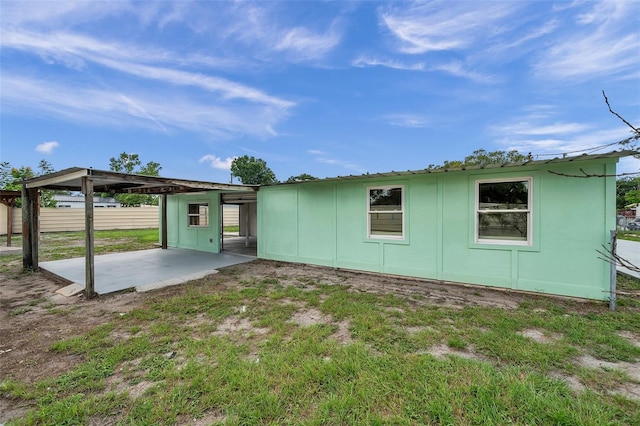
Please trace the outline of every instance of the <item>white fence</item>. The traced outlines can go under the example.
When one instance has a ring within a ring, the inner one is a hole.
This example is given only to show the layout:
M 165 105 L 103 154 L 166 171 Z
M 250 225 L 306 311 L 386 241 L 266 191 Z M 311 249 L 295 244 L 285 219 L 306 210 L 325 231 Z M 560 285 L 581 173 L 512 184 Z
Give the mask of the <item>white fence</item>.
M 99 230 L 132 229 L 158 228 L 160 211 L 157 206 L 120 208 L 94 208 L 94 229 Z M 78 208 L 40 208 L 40 232 L 84 231 L 85 210 Z M 223 214 L 224 226 L 238 226 L 238 211 L 237 206 L 229 206 L 225 205 Z M 22 233 L 22 212 L 20 208 L 14 208 L 12 234 L 18 234 Z M 0 203 L 0 235 L 7 235 L 7 207 Z

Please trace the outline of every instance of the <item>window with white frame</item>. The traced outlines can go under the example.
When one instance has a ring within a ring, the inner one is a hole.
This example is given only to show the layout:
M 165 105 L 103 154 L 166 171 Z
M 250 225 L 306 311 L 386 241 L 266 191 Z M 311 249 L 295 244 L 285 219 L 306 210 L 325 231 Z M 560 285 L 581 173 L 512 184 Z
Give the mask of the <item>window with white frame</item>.
M 476 205 L 475 236 L 476 242 L 483 243 L 531 245 L 532 177 L 520 178 L 481 180 L 476 181 Z
M 208 227 L 209 223 L 209 208 L 208 203 L 189 203 L 187 215 L 188 219 L 188 227 Z
M 382 186 L 380 187 L 371 187 L 367 188 L 368 196 L 368 238 L 375 238 L 404 239 L 404 207 L 403 186 Z

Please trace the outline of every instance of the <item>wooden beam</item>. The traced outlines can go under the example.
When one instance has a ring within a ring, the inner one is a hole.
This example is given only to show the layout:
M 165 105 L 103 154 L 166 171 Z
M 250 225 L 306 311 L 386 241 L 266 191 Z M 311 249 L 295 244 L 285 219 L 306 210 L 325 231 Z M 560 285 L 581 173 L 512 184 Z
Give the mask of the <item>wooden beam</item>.
M 94 217 L 93 200 L 94 192 L 92 179 L 87 177 L 82 177 L 82 192 L 85 197 L 85 292 L 87 298 L 92 298 L 96 296 L 95 289 L 94 253 Z
M 168 229 L 167 218 L 167 200 L 168 198 L 166 194 L 162 194 L 161 227 L 161 249 L 168 249 L 168 237 L 167 233 Z
M 39 267 L 38 263 L 39 239 L 39 226 L 38 215 L 39 193 L 38 189 L 28 189 L 23 185 L 22 199 L 23 203 L 22 209 L 23 213 L 22 233 L 23 245 L 23 269 L 33 271 L 37 271 Z
M 32 230 L 32 223 L 34 222 L 33 215 L 31 208 L 30 191 L 23 184 L 22 191 L 22 224 L 23 268 L 25 270 L 32 270 L 33 268 L 32 258 L 31 254 L 34 248 L 32 246 L 32 241 L 30 237 Z
M 6 223 L 7 227 L 7 247 L 11 247 L 12 242 L 12 238 L 13 216 L 13 203 L 9 203 L 8 205 L 7 203 L 7 219 Z

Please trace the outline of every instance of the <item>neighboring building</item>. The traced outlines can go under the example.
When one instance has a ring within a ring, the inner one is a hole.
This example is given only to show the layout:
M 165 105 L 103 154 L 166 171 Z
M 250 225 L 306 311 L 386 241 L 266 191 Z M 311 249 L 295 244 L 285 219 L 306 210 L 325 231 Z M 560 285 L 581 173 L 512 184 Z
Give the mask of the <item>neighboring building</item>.
M 615 200 L 615 166 L 621 153 L 587 156 L 452 170 L 426 170 L 343 177 L 260 187 L 257 196 L 258 257 L 262 258 L 489 286 L 602 300 L 608 299 L 610 266 L 597 252 L 610 243 L 610 231 L 616 229 Z M 169 246 L 218 252 L 219 192 L 205 194 L 169 196 Z M 595 177 L 584 178 L 583 171 Z
M 85 200 L 84 195 L 80 194 L 78 195 L 54 195 L 53 198 L 56 202 L 56 208 L 85 208 Z M 96 196 L 94 199 L 94 208 L 100 208 L 104 207 L 109 208 L 117 208 L 122 206 L 115 198 L 109 197 L 100 197 Z

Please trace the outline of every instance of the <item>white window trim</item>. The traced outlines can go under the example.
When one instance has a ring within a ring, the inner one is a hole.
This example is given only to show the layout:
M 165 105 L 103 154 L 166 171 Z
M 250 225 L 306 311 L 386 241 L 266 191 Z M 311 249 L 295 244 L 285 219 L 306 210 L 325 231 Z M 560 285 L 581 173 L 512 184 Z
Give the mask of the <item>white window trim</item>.
M 398 240 L 405 240 L 405 185 L 374 185 L 366 188 L 366 205 L 367 227 L 367 239 L 373 239 Z M 400 236 L 392 235 L 371 235 L 371 213 L 400 213 L 402 216 L 402 233 Z M 394 188 L 401 188 L 401 211 L 394 210 L 392 211 L 370 211 L 370 191 L 377 189 L 392 189 Z
M 523 176 L 521 177 L 500 178 L 488 179 L 480 179 L 475 181 L 474 214 L 474 240 L 476 244 L 508 245 L 523 246 L 533 246 L 533 176 Z M 509 182 L 517 182 L 519 181 L 526 181 L 528 184 L 528 189 L 527 210 L 500 209 L 492 210 L 481 210 L 485 213 L 503 213 L 526 212 L 527 216 L 527 240 L 523 241 L 503 239 L 495 239 L 479 238 L 478 220 L 480 212 L 479 205 L 479 186 L 484 183 Z
M 207 207 L 207 211 L 209 215 L 210 213 L 209 206 L 209 202 L 203 202 L 188 202 L 187 205 L 187 227 L 190 228 L 208 228 L 209 226 L 210 219 L 211 218 L 207 217 L 207 225 L 191 225 L 190 222 L 190 218 L 192 217 L 196 217 L 200 218 L 201 216 L 202 215 L 198 212 L 197 214 L 193 214 L 189 213 L 191 204 L 192 205 L 199 205 L 197 206 L 206 205 Z

